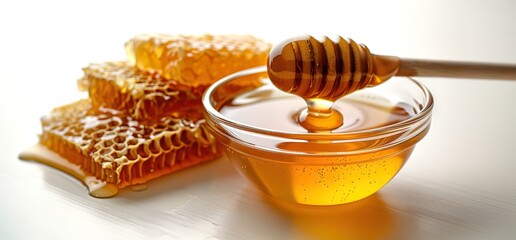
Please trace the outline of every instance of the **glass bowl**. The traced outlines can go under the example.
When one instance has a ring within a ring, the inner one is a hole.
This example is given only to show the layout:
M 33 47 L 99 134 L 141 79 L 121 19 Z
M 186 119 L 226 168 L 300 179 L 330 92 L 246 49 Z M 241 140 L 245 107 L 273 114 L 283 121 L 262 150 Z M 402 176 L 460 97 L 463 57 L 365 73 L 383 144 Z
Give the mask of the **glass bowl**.
M 304 106 L 304 101 L 296 96 L 284 93 L 274 87 L 267 77 L 265 66 L 242 71 L 231 75 L 213 84 L 206 92 L 203 98 L 206 122 L 214 136 L 223 146 L 225 154 L 240 174 L 247 178 L 259 189 L 272 197 L 295 203 L 311 205 L 338 205 L 360 200 L 378 191 L 394 177 L 408 159 L 417 143 L 425 136 L 430 127 L 433 98 L 428 89 L 413 79 L 395 77 L 378 86 L 361 90 L 347 96 L 335 102 L 334 107 L 340 110 L 344 116 L 344 126 L 331 132 L 309 132 L 295 124 L 295 110 Z M 375 109 L 388 109 L 382 117 L 367 114 Z M 368 120 L 385 121 L 385 124 L 371 124 Z M 402 116 L 393 122 L 392 116 Z

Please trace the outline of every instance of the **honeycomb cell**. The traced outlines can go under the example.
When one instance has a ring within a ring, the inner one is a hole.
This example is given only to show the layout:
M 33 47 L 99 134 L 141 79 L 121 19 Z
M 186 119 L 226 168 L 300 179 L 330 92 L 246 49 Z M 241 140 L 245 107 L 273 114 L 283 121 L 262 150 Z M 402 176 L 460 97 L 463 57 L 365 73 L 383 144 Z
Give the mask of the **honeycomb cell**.
M 88 98 L 53 110 L 49 115 L 42 118 L 42 133 L 40 137 L 40 143 L 72 163 L 80 166 L 83 171 L 102 180 L 122 188 L 131 185 L 140 184 L 168 173 L 217 158 L 221 153 L 220 148 L 206 128 L 204 120 L 193 122 L 188 120 L 170 117 L 165 117 L 155 122 L 138 122 L 120 112 L 105 108 L 95 109 Z M 181 140 L 187 135 L 188 141 Z
M 271 45 L 264 41 L 248 35 L 206 35 L 196 36 L 174 35 L 138 35 L 126 42 L 125 46 L 127 55 L 130 63 L 142 70 L 158 73 L 167 79 L 175 80 L 185 85 L 192 86 L 196 86 L 210 84 L 234 72 L 241 70 L 266 64 Z
M 79 88 L 88 91 L 93 107 L 99 109 L 104 108 L 115 109 L 124 112 L 136 120 L 151 119 L 158 119 L 162 117 L 170 116 L 178 118 L 187 118 L 193 120 L 198 120 L 203 118 L 203 110 L 201 101 L 202 95 L 208 86 L 206 85 L 199 85 L 195 87 L 187 86 L 178 83 L 177 81 L 165 79 L 156 73 L 141 71 L 125 62 L 105 62 L 107 63 L 91 64 L 83 69 L 84 75 L 78 82 Z

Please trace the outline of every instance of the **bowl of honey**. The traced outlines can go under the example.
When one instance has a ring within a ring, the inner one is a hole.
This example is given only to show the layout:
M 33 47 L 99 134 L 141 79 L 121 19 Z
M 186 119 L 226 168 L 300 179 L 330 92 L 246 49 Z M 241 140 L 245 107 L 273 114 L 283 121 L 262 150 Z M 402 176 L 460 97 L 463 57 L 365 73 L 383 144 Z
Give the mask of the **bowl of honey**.
M 305 101 L 297 96 L 283 92 L 275 87 L 268 78 L 266 67 L 259 67 L 238 72 L 222 79 L 211 86 L 205 93 L 203 99 L 206 123 L 216 139 L 223 145 L 223 150 L 238 172 L 266 194 L 285 201 L 309 205 L 338 205 L 356 201 L 370 196 L 386 185 L 399 171 L 410 156 L 416 145 L 427 133 L 430 127 L 433 99 L 431 94 L 427 88 L 415 80 L 407 77 L 395 77 L 377 86 L 360 90 L 335 101 L 331 107 L 342 115 L 342 122 L 339 127 L 326 131 L 308 129 L 298 122 L 299 117 L 307 107 Z

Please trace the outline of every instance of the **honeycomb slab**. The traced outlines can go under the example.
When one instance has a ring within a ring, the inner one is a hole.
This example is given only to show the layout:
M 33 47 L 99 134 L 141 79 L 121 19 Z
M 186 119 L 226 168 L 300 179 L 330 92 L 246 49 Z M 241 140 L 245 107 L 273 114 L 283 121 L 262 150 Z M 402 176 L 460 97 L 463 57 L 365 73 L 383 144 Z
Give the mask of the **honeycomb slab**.
M 55 109 L 47 116 L 43 117 L 41 121 L 43 130 L 40 136 L 40 144 L 77 166 L 88 176 L 92 176 L 101 181 L 119 188 L 141 184 L 158 177 L 181 169 L 214 159 L 220 156 L 220 150 L 212 136 L 207 130 L 203 120 L 195 122 L 171 117 L 163 118 L 156 122 L 143 124 L 115 110 L 102 108 L 98 109 L 92 108 L 91 100 L 86 99 Z
M 88 91 L 93 107 L 98 108 L 104 107 L 122 111 L 133 118 L 138 120 L 149 119 L 158 119 L 162 117 L 169 116 L 194 120 L 199 120 L 203 118 L 203 109 L 201 100 L 202 96 L 208 85 L 200 85 L 195 87 L 187 86 L 180 84 L 176 81 L 166 79 L 154 72 L 141 71 L 128 63 L 123 61 L 119 62 L 110 62 L 91 64 L 83 69 L 84 75 L 78 82 L 79 89 Z
M 210 84 L 232 73 L 249 68 L 264 65 L 266 65 L 268 56 L 271 46 L 269 43 L 249 35 L 202 35 L 198 36 L 170 35 L 160 34 L 162 35 L 139 35 L 129 40 L 125 45 L 128 58 L 130 63 L 135 65 L 139 69 L 147 71 L 155 71 L 167 79 L 175 80 L 185 85 L 194 86 Z

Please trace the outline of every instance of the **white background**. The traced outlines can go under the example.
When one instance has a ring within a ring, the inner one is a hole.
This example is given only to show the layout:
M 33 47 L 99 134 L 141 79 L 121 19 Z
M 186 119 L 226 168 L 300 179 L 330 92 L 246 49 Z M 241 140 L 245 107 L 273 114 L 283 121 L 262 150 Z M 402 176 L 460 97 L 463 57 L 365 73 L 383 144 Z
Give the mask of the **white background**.
M 143 193 L 124 192 L 114 199 L 92 199 L 76 180 L 46 166 L 17 160 L 20 151 L 36 142 L 40 117 L 55 107 L 86 96 L 76 90 L 76 81 L 81 75 L 81 68 L 92 62 L 124 59 L 123 43 L 133 35 L 143 33 L 196 34 L 210 33 L 215 34 L 229 33 L 252 34 L 274 43 L 298 34 L 341 35 L 367 45 L 373 53 L 415 58 L 516 63 L 516 2 L 511 0 L 354 1 L 108 1 L 4 1 L 0 2 L 0 178 L 3 187 L 0 196 L 0 239 L 89 239 L 93 238 L 132 239 L 146 238 L 209 239 L 307 239 L 328 236 L 336 238 L 427 239 L 514 239 L 516 223 L 516 126 L 516 82 L 483 80 L 421 79 L 430 89 L 436 99 L 432 128 L 399 175 L 384 189 L 353 212 L 340 215 L 317 212 L 315 217 L 285 213 L 274 208 L 236 173 L 225 159 L 156 181 Z M 362 212 L 381 219 L 369 226 L 366 221 L 359 221 Z M 314 219 L 331 219 L 322 224 Z

